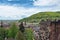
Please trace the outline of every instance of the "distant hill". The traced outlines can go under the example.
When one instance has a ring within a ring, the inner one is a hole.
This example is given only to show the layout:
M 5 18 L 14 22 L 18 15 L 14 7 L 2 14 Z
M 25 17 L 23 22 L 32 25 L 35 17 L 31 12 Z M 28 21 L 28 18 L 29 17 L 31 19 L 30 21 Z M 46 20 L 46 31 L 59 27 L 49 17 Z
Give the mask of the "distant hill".
M 44 19 L 44 20 L 48 18 L 53 20 L 57 18 L 57 19 L 60 18 L 60 12 L 40 12 L 38 13 L 37 13 L 33 15 L 29 16 L 31 17 L 24 18 L 18 21 L 20 21 L 20 22 L 24 21 L 29 22 L 38 22 L 42 19 Z
M 10 23 L 17 22 L 19 20 L 0 20 L 0 24 L 1 22 L 2 21 L 4 23 Z

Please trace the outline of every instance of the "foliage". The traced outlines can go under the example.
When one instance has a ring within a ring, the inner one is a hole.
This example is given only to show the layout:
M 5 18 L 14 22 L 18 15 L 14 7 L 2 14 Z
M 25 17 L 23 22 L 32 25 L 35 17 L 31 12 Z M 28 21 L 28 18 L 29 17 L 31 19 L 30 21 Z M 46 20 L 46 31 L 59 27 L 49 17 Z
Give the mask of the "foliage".
M 21 22 L 21 24 L 19 25 L 19 29 L 23 34 L 25 29 L 25 27 L 24 29 L 23 22 Z
M 25 38 L 21 31 L 19 31 L 16 36 L 15 40 L 25 40 Z
M 6 32 L 6 36 L 8 39 L 9 35 L 8 37 L 9 29 L 6 29 L 5 34 Z
M 25 31 L 25 34 L 26 40 L 33 40 L 34 36 L 33 37 L 33 32 L 31 28 L 27 28 Z
M 60 18 L 60 12 L 40 12 L 38 13 L 37 13 L 31 16 L 20 20 L 20 22 L 24 21 L 29 22 L 40 22 L 41 19 L 45 19 L 44 20 L 48 18 L 53 19 L 51 20 L 58 19 Z
M 16 38 L 15 37 L 18 31 L 18 27 L 13 23 L 8 32 L 8 37 L 12 38 Z
M 0 40 L 4 40 L 6 36 L 5 29 L 0 27 Z

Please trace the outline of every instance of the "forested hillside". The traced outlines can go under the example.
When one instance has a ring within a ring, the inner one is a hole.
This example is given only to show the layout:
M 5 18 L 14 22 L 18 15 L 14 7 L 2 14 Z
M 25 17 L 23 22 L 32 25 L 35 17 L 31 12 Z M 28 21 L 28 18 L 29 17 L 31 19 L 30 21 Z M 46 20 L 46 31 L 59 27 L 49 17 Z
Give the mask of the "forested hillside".
M 20 22 L 24 21 L 29 22 L 38 22 L 42 19 L 44 19 L 44 20 L 48 18 L 54 20 L 55 19 L 59 19 L 60 17 L 60 12 L 38 12 L 40 13 L 35 13 L 37 14 L 32 15 L 29 17 L 19 20 Z

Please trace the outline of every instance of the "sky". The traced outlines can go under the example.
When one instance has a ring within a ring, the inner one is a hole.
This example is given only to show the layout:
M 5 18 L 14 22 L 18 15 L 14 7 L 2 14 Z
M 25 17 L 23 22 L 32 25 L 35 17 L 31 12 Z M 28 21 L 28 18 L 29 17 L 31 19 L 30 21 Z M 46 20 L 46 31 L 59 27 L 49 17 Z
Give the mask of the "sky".
M 28 17 L 39 12 L 43 12 L 50 11 L 55 12 L 56 11 L 60 11 L 60 0 L 0 0 L 0 20 L 18 20 L 23 18 Z

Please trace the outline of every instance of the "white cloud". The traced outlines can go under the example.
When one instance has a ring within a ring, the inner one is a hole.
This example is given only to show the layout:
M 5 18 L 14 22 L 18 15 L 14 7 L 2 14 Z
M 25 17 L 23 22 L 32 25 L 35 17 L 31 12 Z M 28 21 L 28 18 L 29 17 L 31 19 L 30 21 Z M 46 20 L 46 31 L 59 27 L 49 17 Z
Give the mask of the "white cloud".
M 59 8 L 52 8 L 54 9 L 50 8 L 35 8 L 37 7 L 30 8 L 20 7 L 22 6 L 18 7 L 5 5 L 0 5 L 0 21 L 2 18 L 2 20 L 15 19 L 21 19 L 25 17 L 27 17 L 38 12 L 39 12 L 43 11 L 41 12 L 48 11 L 56 11 L 60 10 Z
M 33 0 L 34 1 L 33 5 L 36 6 L 50 6 L 54 5 L 59 4 L 60 1 L 58 0 L 35 0 L 37 1 Z
M 39 9 L 30 8 L 18 7 L 13 6 L 9 6 L 5 5 L 4 7 L 4 5 L 0 5 L 0 19 L 10 19 L 8 18 L 15 19 L 19 19 L 30 16 L 31 15 L 39 11 L 37 10 Z

